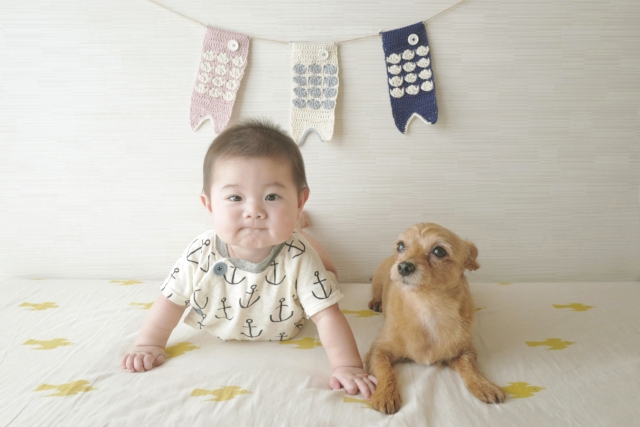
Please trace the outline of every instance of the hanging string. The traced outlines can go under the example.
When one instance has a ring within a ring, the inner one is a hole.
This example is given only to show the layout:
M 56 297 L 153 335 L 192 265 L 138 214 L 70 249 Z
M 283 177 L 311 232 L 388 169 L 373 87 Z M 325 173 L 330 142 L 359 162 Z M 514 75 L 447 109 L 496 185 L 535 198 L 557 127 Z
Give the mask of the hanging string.
M 208 25 L 202 22 L 187 16 L 164 5 L 159 3 L 154 0 L 147 0 L 150 2 L 166 10 L 204 27 L 207 27 Z M 457 7 L 468 0 L 461 0 L 448 8 L 425 20 L 423 22 L 427 22 L 432 20 L 445 13 Z M 343 40 L 335 42 L 337 44 L 341 44 L 358 40 L 374 37 L 380 36 L 380 33 L 373 34 L 350 39 Z M 262 37 L 258 37 L 250 36 L 250 38 L 258 40 L 262 40 L 277 43 L 286 44 L 290 44 L 290 42 L 286 41 L 266 38 Z

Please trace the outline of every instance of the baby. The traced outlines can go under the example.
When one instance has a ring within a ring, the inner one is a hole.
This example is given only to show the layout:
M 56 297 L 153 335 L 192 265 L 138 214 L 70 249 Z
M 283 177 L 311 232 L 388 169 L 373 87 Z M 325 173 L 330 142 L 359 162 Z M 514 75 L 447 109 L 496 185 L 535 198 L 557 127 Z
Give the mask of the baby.
M 226 129 L 213 142 L 206 153 L 203 170 L 204 191 L 200 199 L 212 218 L 214 228 L 198 236 L 186 249 L 161 287 L 161 292 L 144 321 L 134 347 L 122 360 L 122 367 L 132 372 L 144 372 L 162 364 L 165 359 L 164 349 L 170 335 L 187 308 L 185 323 L 197 329 L 203 329 L 223 340 L 288 340 L 295 336 L 309 316 L 314 321 L 333 370 L 328 386 L 333 389 L 343 388 L 350 394 L 360 393 L 369 400 L 377 382 L 376 378 L 366 373 L 351 330 L 337 303 L 343 296 L 336 285 L 336 268 L 327 251 L 314 239 L 301 230 L 307 225 L 303 208 L 309 196 L 303 159 L 298 147 L 290 137 L 276 126 L 265 122 L 249 121 Z

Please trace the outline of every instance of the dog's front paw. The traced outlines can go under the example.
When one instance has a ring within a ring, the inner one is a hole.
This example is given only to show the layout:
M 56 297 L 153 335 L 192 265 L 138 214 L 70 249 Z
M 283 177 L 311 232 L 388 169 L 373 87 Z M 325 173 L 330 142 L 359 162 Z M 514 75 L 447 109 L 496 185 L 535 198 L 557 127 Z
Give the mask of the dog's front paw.
M 495 403 L 503 403 L 505 399 L 505 393 L 498 387 L 492 383 L 488 381 L 477 384 L 470 388 L 470 390 L 477 398 L 486 403 L 492 404 Z
M 369 310 L 370 309 L 376 312 L 382 312 L 382 302 L 381 300 L 377 301 L 373 299 L 368 303 Z
M 371 398 L 371 404 L 374 409 L 386 414 L 394 414 L 400 409 L 402 402 L 399 391 L 394 387 L 385 389 L 379 388 L 376 389 Z

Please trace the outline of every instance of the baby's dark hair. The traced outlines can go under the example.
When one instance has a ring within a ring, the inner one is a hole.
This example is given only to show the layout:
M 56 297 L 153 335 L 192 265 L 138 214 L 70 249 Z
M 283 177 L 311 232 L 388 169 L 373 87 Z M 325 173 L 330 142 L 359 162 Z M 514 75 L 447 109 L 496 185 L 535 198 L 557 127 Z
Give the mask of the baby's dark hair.
M 203 166 L 203 190 L 209 199 L 214 174 L 213 169 L 215 161 L 239 157 L 254 158 L 268 158 L 288 162 L 291 166 L 292 175 L 299 193 L 308 187 L 303 158 L 299 148 L 292 138 L 276 124 L 264 119 L 249 119 L 228 128 L 218 135 L 210 145 L 206 154 Z

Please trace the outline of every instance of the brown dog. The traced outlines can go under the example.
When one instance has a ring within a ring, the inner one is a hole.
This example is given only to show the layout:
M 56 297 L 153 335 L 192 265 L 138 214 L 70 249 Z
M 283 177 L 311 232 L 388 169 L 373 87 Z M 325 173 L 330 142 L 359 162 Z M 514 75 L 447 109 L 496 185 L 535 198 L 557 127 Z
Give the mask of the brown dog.
M 401 235 L 396 243 L 396 255 L 388 258 L 380 265 L 372 280 L 373 299 L 369 303 L 369 308 L 376 311 L 384 311 L 385 321 L 381 332 L 366 356 L 365 363 L 370 373 L 377 377 L 378 385 L 371 399 L 372 406 L 379 411 L 390 414 L 397 412 L 401 405 L 401 398 L 392 366 L 396 361 L 407 359 L 426 364 L 445 363 L 460 373 L 470 391 L 478 398 L 487 403 L 502 403 L 505 398 L 503 391 L 484 377 L 476 368 L 476 352 L 472 343 L 472 327 L 475 309 L 464 270 L 475 270 L 480 267 L 476 260 L 478 250 L 474 244 L 463 240 L 448 229 L 432 223 L 420 223 L 409 228 Z

